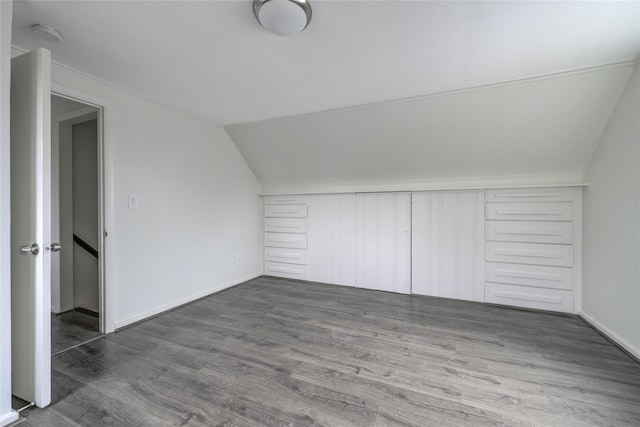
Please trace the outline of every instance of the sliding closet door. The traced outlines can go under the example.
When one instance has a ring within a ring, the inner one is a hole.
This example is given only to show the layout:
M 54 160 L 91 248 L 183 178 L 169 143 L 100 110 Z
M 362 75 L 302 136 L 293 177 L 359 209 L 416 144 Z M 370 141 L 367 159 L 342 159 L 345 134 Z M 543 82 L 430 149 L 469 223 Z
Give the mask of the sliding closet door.
M 325 283 L 349 286 L 354 286 L 356 281 L 356 194 L 332 194 L 330 195 L 315 195 L 307 196 L 308 214 L 308 280 Z
M 356 194 L 356 242 L 357 246 L 356 273 L 356 286 L 363 288 L 403 293 L 411 293 L 411 278 L 410 274 L 411 256 L 411 193 L 406 193 Z
M 485 195 L 484 190 L 476 191 L 432 192 L 413 193 L 412 214 L 412 293 L 417 294 L 476 301 L 484 301 L 484 244 L 485 226 L 484 215 Z

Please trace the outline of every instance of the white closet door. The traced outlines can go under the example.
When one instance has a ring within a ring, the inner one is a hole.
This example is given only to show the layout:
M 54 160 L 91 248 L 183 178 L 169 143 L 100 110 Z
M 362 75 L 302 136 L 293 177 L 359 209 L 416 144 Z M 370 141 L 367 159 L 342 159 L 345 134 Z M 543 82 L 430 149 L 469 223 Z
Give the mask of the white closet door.
M 355 286 L 356 276 L 356 194 L 340 194 L 338 195 L 318 195 L 308 196 L 307 202 L 308 206 L 308 280 L 332 284 Z
M 356 239 L 357 245 L 356 286 L 363 288 L 403 293 L 411 293 L 411 278 L 410 274 L 411 256 L 411 193 L 382 193 L 380 194 L 357 194 L 357 226 Z
M 459 192 L 427 192 L 413 193 L 412 214 L 412 293 L 417 294 L 476 301 L 484 301 L 484 240 L 485 226 L 484 213 L 485 191 L 461 191 Z

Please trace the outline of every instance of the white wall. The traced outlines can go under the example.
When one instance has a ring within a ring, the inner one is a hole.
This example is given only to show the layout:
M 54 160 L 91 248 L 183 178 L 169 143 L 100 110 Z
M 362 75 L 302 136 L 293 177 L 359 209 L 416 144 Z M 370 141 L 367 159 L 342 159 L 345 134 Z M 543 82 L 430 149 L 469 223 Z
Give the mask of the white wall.
M 11 305 L 10 232 L 10 96 L 10 69 L 11 47 L 12 1 L 0 1 L 0 8 L 0 425 L 5 425 L 17 419 L 17 413 L 12 411 L 11 406 Z
M 584 193 L 584 208 L 583 313 L 585 318 L 613 337 L 630 351 L 640 357 L 640 73 L 637 65 L 609 121 L 601 140 L 586 169 L 586 179 L 589 184 Z
M 257 276 L 262 273 L 262 208 L 259 184 L 224 130 L 151 103 L 62 67 L 54 65 L 52 70 L 54 91 L 104 106 L 106 226 L 109 236 L 106 240 L 106 331 L 143 319 L 159 312 Z M 138 196 L 138 209 L 128 209 L 128 195 Z M 243 263 L 236 263 L 239 254 Z
M 73 224 L 73 233 L 95 249 L 99 248 L 98 187 L 98 130 L 97 119 L 72 125 L 72 160 Z M 99 313 L 99 299 L 98 260 L 76 243 L 73 247 L 73 291 L 74 308 L 83 308 Z
M 52 312 L 59 313 L 73 309 L 73 250 L 67 248 L 73 248 L 73 204 L 72 195 L 71 126 L 75 123 L 97 117 L 96 109 L 70 100 L 63 100 L 57 96 L 52 96 L 51 142 L 52 146 L 52 181 L 52 215 L 51 228 L 52 242 L 61 243 L 63 250 L 51 256 L 51 282 Z

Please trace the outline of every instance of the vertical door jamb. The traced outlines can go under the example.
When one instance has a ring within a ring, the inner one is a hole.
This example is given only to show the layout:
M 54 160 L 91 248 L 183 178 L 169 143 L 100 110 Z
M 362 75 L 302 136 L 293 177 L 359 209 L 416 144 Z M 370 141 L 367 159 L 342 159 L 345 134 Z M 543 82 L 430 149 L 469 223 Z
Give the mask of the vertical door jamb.
M 105 240 L 107 236 L 106 219 L 105 213 L 106 207 L 105 151 L 104 134 L 104 112 L 107 102 L 85 94 L 79 93 L 75 90 L 52 84 L 52 89 L 51 94 L 60 97 L 74 101 L 97 109 L 97 140 L 98 160 L 97 164 L 98 184 L 98 251 L 99 255 L 98 264 L 99 301 L 100 317 L 99 327 L 102 334 L 112 332 L 114 328 L 111 313 L 108 309 L 107 298 L 106 273 L 107 269 L 106 260 L 106 244 Z

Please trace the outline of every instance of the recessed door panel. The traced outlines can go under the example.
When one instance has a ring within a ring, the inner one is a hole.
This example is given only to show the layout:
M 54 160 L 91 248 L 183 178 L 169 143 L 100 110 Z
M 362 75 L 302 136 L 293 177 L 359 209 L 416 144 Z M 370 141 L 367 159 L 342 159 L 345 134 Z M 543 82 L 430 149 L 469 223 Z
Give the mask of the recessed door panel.
M 411 258 L 411 214 L 410 209 L 411 197 L 410 193 L 382 193 L 378 194 L 357 194 L 356 238 L 357 248 L 356 273 L 356 287 L 402 293 L 411 293 L 411 276 L 410 272 Z

